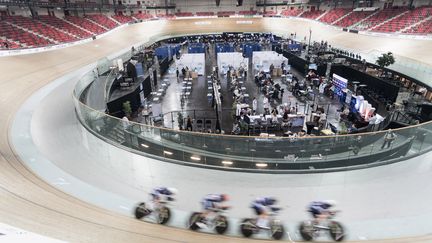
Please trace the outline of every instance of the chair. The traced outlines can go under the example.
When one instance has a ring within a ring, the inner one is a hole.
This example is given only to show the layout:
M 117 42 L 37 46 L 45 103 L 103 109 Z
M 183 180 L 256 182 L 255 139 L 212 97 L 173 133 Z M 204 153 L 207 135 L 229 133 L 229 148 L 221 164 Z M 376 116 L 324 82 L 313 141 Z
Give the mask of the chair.
M 159 123 L 162 124 L 163 122 L 163 115 L 161 114 L 158 116 L 156 116 L 152 117 L 154 125 L 159 124 Z
M 200 119 L 196 121 L 196 130 L 201 130 L 203 127 L 203 120 Z
M 212 129 L 212 121 L 210 120 L 206 120 L 205 123 L 205 128 L 206 130 L 211 129 Z

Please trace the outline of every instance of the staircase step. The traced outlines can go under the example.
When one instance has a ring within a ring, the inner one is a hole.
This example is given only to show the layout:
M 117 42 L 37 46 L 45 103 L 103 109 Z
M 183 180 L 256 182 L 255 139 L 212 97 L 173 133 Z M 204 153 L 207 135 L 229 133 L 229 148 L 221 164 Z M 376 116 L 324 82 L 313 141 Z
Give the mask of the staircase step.
M 335 25 L 335 23 L 336 23 L 342 19 L 352 14 L 353 13 L 355 12 L 351 11 L 341 17 L 332 22 L 331 25 Z
M 118 21 L 114 18 L 111 16 L 107 16 L 109 19 L 113 21 L 119 25 L 122 25 L 122 23 Z
M 61 19 L 64 21 L 84 31 L 92 35 L 96 35 L 96 34 L 84 28 L 83 28 L 80 26 L 72 22 L 65 19 Z
M 108 28 L 104 26 L 89 18 L 85 18 L 85 19 L 94 24 L 104 29 L 105 30 L 110 30 Z
M 315 19 L 315 20 L 319 20 L 330 11 L 328 10 L 326 11 Z
M 359 25 L 370 18 L 374 16 L 380 12 L 380 10 L 376 11 L 369 15 L 365 18 L 350 26 L 347 27 L 349 28 L 354 28 L 354 27 Z
M 423 22 L 430 21 L 428 20 L 432 19 L 432 16 L 429 16 L 425 18 L 420 21 L 415 23 L 400 30 L 395 33 L 404 33 L 406 31 L 410 30 L 410 29 L 419 25 L 423 23 Z

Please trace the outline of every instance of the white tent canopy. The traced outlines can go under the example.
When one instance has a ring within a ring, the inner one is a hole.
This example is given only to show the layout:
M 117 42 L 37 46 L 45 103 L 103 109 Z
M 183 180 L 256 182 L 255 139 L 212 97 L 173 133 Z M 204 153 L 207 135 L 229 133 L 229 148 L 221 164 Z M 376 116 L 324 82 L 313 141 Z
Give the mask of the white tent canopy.
M 259 71 L 263 71 L 268 72 L 271 64 L 276 68 L 280 68 L 283 61 L 285 61 L 286 68 L 288 65 L 288 59 L 286 58 L 281 54 L 279 54 L 273 51 L 256 51 L 258 52 L 253 52 L 253 64 L 254 70 Z
M 180 70 L 183 68 L 188 67 L 190 71 L 193 71 L 198 73 L 198 75 L 204 75 L 205 69 L 205 54 L 203 53 L 198 53 L 194 54 L 183 54 L 179 60 L 176 60 L 176 67 Z
M 228 71 L 228 67 L 231 66 L 235 69 L 239 69 L 241 67 L 247 69 L 249 61 L 249 59 L 243 57 L 242 53 L 238 52 L 228 52 L 226 53 L 218 53 L 217 56 L 217 62 L 219 69 L 220 72 L 224 74 Z

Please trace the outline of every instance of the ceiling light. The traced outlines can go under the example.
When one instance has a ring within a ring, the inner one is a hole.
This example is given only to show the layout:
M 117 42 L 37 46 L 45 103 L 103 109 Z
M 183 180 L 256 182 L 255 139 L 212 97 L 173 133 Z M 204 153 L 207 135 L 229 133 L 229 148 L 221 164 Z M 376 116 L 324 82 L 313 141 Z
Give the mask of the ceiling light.
M 259 167 L 264 168 L 262 167 L 266 167 L 269 165 L 266 163 L 256 163 L 256 166 Z
M 173 153 L 169 151 L 164 151 L 163 153 L 168 155 L 172 155 Z
M 227 165 L 231 165 L 234 163 L 231 161 L 222 161 L 222 164 Z

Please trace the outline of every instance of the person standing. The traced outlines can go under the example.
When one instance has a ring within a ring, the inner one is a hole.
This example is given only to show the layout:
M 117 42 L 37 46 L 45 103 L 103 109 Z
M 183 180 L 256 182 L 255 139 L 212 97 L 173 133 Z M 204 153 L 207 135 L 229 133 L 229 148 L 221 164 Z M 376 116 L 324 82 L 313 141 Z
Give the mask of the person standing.
M 267 97 L 264 97 L 263 102 L 264 113 L 265 115 L 269 114 L 269 101 Z
M 239 119 L 241 114 L 241 104 L 238 102 L 237 101 L 236 108 L 236 118 Z
M 389 131 L 385 134 L 384 138 L 384 142 L 381 147 L 381 149 L 384 149 L 384 147 L 389 148 L 394 140 L 395 140 L 397 136 L 390 128 Z
M 192 131 L 193 130 L 192 125 L 192 120 L 190 116 L 188 116 L 187 119 L 186 130 L 188 131 Z
M 256 114 L 257 108 L 257 100 L 255 96 L 253 99 L 252 105 L 252 109 L 254 116 Z
M 183 67 L 181 71 L 184 79 L 185 77 L 186 79 L 186 69 Z
M 179 76 L 180 72 L 178 68 L 176 70 L 176 74 L 177 82 L 179 82 Z
M 129 126 L 129 118 L 128 120 L 127 116 L 123 116 L 122 121 L 122 125 L 124 130 L 126 130 Z

